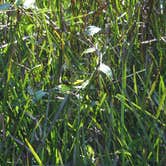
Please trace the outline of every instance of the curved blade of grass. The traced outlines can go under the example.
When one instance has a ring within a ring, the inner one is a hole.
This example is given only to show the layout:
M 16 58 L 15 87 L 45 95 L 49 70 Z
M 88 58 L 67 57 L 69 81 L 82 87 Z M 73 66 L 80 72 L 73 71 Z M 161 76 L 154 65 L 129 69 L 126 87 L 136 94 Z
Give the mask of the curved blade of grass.
M 42 162 L 39 157 L 37 153 L 36 153 L 34 149 L 28 140 L 25 138 L 25 141 L 31 152 L 36 160 L 40 166 L 44 165 L 42 163 Z

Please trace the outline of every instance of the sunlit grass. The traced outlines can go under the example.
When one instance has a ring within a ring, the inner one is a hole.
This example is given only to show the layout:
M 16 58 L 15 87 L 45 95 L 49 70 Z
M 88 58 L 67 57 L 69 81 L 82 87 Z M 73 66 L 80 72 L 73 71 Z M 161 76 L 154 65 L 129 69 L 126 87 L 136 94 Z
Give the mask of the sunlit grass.
M 88 0 L 82 1 L 52 0 L 50 1 L 37 1 L 32 8 L 16 3 L 10 2 L 0 6 L 0 128 L 1 132 L 0 139 L 0 164 L 5 165 L 63 165 L 67 166 L 73 165 L 163 165 L 166 161 L 166 143 L 165 139 L 166 121 L 166 67 L 165 63 L 166 57 L 166 21 L 164 17 L 164 9 L 166 5 L 163 1 L 139 1 L 135 0 L 122 2 L 118 0 L 111 1 L 100 1 Z

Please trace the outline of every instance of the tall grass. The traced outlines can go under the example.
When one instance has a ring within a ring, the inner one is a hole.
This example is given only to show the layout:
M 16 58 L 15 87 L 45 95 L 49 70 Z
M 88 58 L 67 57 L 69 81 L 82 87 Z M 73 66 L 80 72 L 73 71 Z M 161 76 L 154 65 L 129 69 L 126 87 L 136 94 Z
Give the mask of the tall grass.
M 166 126 L 166 54 L 166 25 L 165 14 L 166 2 L 161 0 L 151 1 L 139 1 L 135 0 L 127 1 L 114 0 L 110 1 L 102 1 L 88 0 L 80 1 L 55 0 L 45 1 L 36 1 L 37 9 L 26 9 L 10 0 L 11 7 L 1 5 L 0 12 L 0 127 L 1 131 L 0 140 L 0 165 L 97 165 L 164 165 L 166 161 L 166 140 L 165 136 Z M 102 29 L 92 36 L 95 26 Z M 87 33 L 88 26 L 94 26 L 91 31 Z

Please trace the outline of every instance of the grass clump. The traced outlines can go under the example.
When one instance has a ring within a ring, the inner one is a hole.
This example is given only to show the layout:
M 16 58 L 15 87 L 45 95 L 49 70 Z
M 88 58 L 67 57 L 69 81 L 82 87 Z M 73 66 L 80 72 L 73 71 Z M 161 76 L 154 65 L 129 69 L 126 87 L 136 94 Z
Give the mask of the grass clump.
M 162 165 L 166 162 L 166 140 L 165 136 L 166 126 L 166 67 L 165 63 L 166 57 L 166 28 L 165 11 L 166 5 L 164 1 L 139 1 L 135 0 L 129 1 L 101 1 L 87 0 L 83 1 L 51 0 L 49 1 L 37 1 L 29 7 L 22 3 L 6 2 L 0 6 L 0 106 L 0 125 L 1 129 L 0 142 L 0 164 L 5 165 L 79 165 Z

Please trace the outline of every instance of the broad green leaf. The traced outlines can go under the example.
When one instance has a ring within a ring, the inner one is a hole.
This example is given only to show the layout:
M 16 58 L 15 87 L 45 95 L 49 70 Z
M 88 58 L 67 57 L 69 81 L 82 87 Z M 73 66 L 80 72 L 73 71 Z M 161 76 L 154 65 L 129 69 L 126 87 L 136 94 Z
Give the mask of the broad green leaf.
M 95 158 L 95 152 L 93 148 L 91 147 L 93 146 L 87 145 L 86 148 L 87 149 L 87 153 L 88 157 L 92 159 L 94 162 Z
M 58 86 L 58 91 L 59 89 L 62 93 L 69 92 L 71 89 L 71 87 L 64 84 L 62 84 Z
M 111 71 L 110 67 L 102 63 L 101 63 L 98 68 L 98 70 L 102 72 L 107 75 L 107 77 L 111 79 L 112 81 L 113 77 L 112 70 Z
M 85 32 L 88 36 L 92 36 L 102 30 L 101 29 L 101 28 L 91 25 L 92 26 L 88 26 L 85 30 Z
M 61 93 L 68 93 L 72 90 L 70 85 L 62 84 L 61 84 L 57 86 L 53 89 Z

